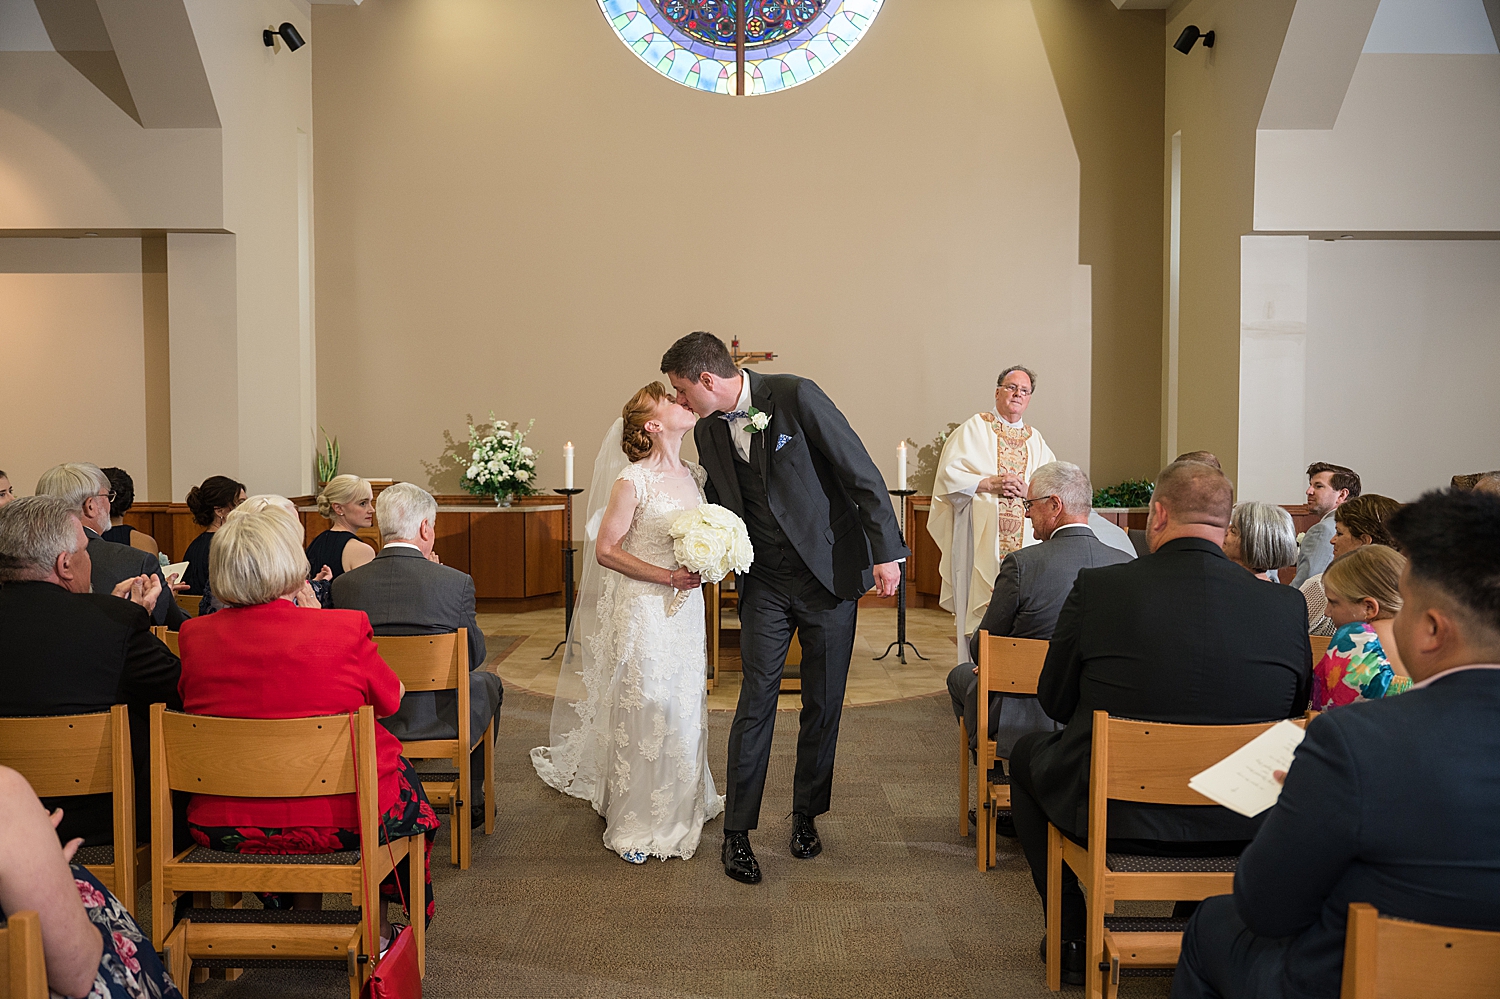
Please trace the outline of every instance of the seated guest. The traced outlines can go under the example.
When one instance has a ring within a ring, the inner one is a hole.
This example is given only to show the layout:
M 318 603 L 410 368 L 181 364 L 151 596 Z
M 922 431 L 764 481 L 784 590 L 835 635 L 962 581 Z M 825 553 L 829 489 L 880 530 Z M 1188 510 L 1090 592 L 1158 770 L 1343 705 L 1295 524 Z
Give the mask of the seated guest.
M 315 538 L 306 550 L 313 573 L 319 573 L 325 565 L 330 568 L 334 579 L 346 572 L 370 562 L 375 556 L 374 548 L 356 537 L 357 531 L 370 526 L 373 521 L 375 509 L 372 499 L 372 487 L 368 481 L 350 474 L 338 475 L 328 483 L 317 497 L 318 512 L 331 522 L 331 526 Z
M 1080 569 L 1130 561 L 1130 556 L 1097 540 L 1088 523 L 1092 491 L 1087 475 L 1075 464 L 1054 461 L 1037 468 L 1029 485 L 1024 506 L 1034 534 L 1043 543 L 1016 550 L 1001 562 L 991 599 L 980 625 L 970 638 L 971 661 L 978 662 L 980 630 L 996 636 L 1050 640 L 1060 610 Z M 1029 732 L 1055 730 L 1057 726 L 1041 709 L 1035 697 L 995 695 L 990 695 L 989 737 L 997 742 L 997 756 L 1008 759 L 1016 739 Z M 977 748 L 977 666 L 962 662 L 949 673 L 947 683 L 956 717 L 968 724 L 971 748 Z
M 129 705 L 136 799 L 137 831 L 142 840 L 149 840 L 149 706 L 157 701 L 180 708 L 177 692 L 180 662 L 152 633 L 147 608 L 108 593 L 91 592 L 90 547 L 77 512 L 69 501 L 48 495 L 18 499 L 0 511 L 0 661 L 0 716 L 49 716 L 103 712 L 120 703 Z M 47 799 L 48 808 L 65 808 L 60 834 L 66 839 L 81 837 L 91 846 L 113 842 L 112 797 L 108 794 Z M 147 605 L 162 597 L 153 577 L 141 598 Z
M 1027 735 L 1018 740 L 1011 759 L 1013 819 L 1039 895 L 1046 899 L 1047 821 L 1081 843 L 1087 834 L 1093 711 L 1106 710 L 1111 716 L 1179 724 L 1240 724 L 1296 717 L 1306 709 L 1312 663 L 1301 594 L 1289 587 L 1265 586 L 1226 558 L 1221 548 L 1231 515 L 1232 486 L 1220 472 L 1201 462 L 1176 462 L 1158 476 L 1147 521 L 1152 553 L 1132 562 L 1080 571 L 1059 615 L 1038 687 L 1039 702 L 1049 716 L 1067 725 L 1061 732 Z M 1113 802 L 1109 814 L 1110 850 L 1155 855 L 1231 855 L 1252 838 L 1259 823 L 1218 806 L 1182 806 Z M 1070 980 L 1081 983 L 1086 912 L 1076 876 L 1063 867 L 1061 942 L 1064 970 Z
M 269 508 L 230 518 L 219 530 L 209 555 L 211 588 L 225 609 L 184 623 L 180 643 L 183 660 L 181 688 L 183 708 L 190 713 L 246 718 L 288 718 L 344 714 L 370 703 L 380 717 L 396 712 L 403 692 L 400 682 L 380 656 L 364 613 L 300 608 L 293 600 L 307 584 L 307 561 L 301 546 L 302 532 L 282 510 Z M 354 794 L 292 799 L 266 799 L 195 795 L 187 808 L 191 834 L 196 843 L 218 850 L 248 853 L 324 853 L 359 848 L 359 822 Z M 378 797 L 383 836 L 399 838 L 425 831 L 428 857 L 438 822 L 411 764 L 401 757 L 401 743 L 382 727 L 377 729 Z M 399 897 L 394 879 L 382 884 L 381 945 L 392 936 L 384 902 Z M 407 860 L 398 865 L 406 898 L 412 899 Z M 317 908 L 322 899 L 313 896 L 290 899 L 296 907 Z M 426 878 L 426 916 L 433 914 L 430 872 Z M 285 899 L 269 896 L 266 905 L 284 908 Z
M 275 494 L 261 494 L 245 499 L 226 516 L 225 524 L 239 516 L 268 509 L 279 511 L 287 516 L 296 530 L 303 530 L 301 519 L 295 504 L 285 497 Z M 325 566 L 322 573 L 308 581 L 307 586 L 298 591 L 294 599 L 297 606 L 315 609 L 331 606 L 329 572 Z M 197 616 L 201 617 L 221 609 L 221 605 L 213 597 L 211 580 L 204 583 L 204 589 Z
M 205 528 L 188 546 L 183 558 L 188 564 L 183 581 L 190 595 L 202 596 L 209 575 L 210 551 L 214 535 L 223 524 L 229 513 L 245 499 L 246 490 L 244 485 L 226 476 L 211 476 L 187 492 L 186 501 L 195 523 Z
M 1408 690 L 1412 683 L 1401 662 L 1393 636 L 1393 621 L 1403 605 L 1398 583 L 1407 561 L 1399 552 L 1382 545 L 1369 545 L 1336 559 L 1322 576 L 1330 616 L 1337 629 L 1322 660 L 1315 666 L 1311 707 L 1317 711 L 1362 700 L 1374 700 Z
M 60 848 L 54 826 L 60 817 L 55 811 L 50 817 L 24 777 L 12 770 L 0 766 L 0 916 L 34 910 L 39 916 L 48 989 L 51 994 L 73 997 L 180 999 L 180 995 L 145 934 L 119 900 L 82 866 L 70 864 L 80 841 L 74 838 Z
M 6 473 L 0 469 L 0 508 L 6 505 L 16 498 L 13 487 Z
M 1430 493 L 1393 516 L 1390 527 L 1409 562 L 1400 582 L 1403 605 L 1393 628 L 1402 659 L 1416 683 L 1407 694 L 1321 715 L 1311 723 L 1286 776 L 1283 792 L 1238 864 L 1233 894 L 1206 899 L 1187 927 L 1171 993 L 1174 999 L 1276 997 L 1335 999 L 1340 995 L 1348 906 L 1368 902 L 1384 916 L 1476 930 L 1500 931 L 1500 826 L 1500 574 L 1500 497 L 1450 490 Z
M 1333 511 L 1335 531 L 1331 544 L 1336 559 L 1364 546 L 1374 544 L 1395 548 L 1395 543 L 1386 526 L 1387 521 L 1403 505 L 1398 501 L 1380 494 L 1364 494 L 1341 505 Z M 1311 634 L 1332 636 L 1337 626 L 1327 617 L 1327 605 L 1322 582 L 1322 572 L 1308 578 L 1300 587 L 1308 604 L 1309 629 Z
M 1249 570 L 1259 578 L 1276 583 L 1281 582 L 1275 570 L 1295 563 L 1298 552 L 1294 523 L 1289 513 L 1277 505 L 1259 502 L 1242 502 L 1234 507 L 1225 536 L 1224 553 L 1230 560 Z
M 430 494 L 411 483 L 398 483 L 383 490 L 377 503 L 383 549 L 372 561 L 333 580 L 333 606 L 365 612 L 377 636 L 441 634 L 467 628 L 470 695 L 470 733 L 476 742 L 497 717 L 503 694 L 499 676 L 481 669 L 486 657 L 486 642 L 477 622 L 474 581 L 468 574 L 440 564 L 433 553 L 437 504 Z M 457 737 L 456 698 L 454 692 L 413 692 L 404 697 L 399 711 L 381 722 L 402 741 L 449 739 Z M 483 749 L 477 746 L 471 756 L 471 821 L 483 822 Z
M 162 590 L 151 612 L 152 623 L 175 628 L 186 618 L 175 601 L 157 558 L 137 548 L 104 540 L 102 534 L 111 528 L 110 508 L 115 493 L 99 466 L 87 463 L 70 463 L 55 466 L 44 473 L 36 486 L 36 494 L 61 498 L 78 513 L 87 537 L 92 571 L 92 588 L 95 593 L 110 593 L 121 582 L 143 575 L 155 576 Z
M 104 540 L 119 544 L 135 547 L 152 555 L 157 555 L 160 550 L 154 538 L 124 523 L 124 514 L 133 506 L 134 494 L 133 478 L 126 472 L 116 466 L 102 469 L 108 480 L 114 497 L 110 500 L 110 529 L 101 533 Z
M 1204 450 L 1196 450 L 1181 454 L 1176 458 L 1175 462 L 1191 461 L 1209 465 L 1215 469 L 1222 471 L 1221 463 L 1214 453 Z
M 1290 584 L 1299 588 L 1308 578 L 1323 571 L 1334 557 L 1331 541 L 1335 532 L 1333 514 L 1338 507 L 1361 495 L 1361 481 L 1357 473 L 1346 467 L 1323 462 L 1316 462 L 1308 466 L 1309 485 L 1306 492 L 1308 513 L 1317 514 L 1321 519 L 1307 530 L 1300 539 L 1296 573 Z

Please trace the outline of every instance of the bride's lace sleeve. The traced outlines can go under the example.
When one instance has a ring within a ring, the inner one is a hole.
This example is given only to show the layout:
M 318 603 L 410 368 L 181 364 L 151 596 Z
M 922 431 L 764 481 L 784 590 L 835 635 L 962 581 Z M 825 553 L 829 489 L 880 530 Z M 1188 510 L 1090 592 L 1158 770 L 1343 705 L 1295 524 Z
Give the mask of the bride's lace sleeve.
M 707 479 L 707 472 L 701 465 L 691 462 L 685 462 L 698 486 L 701 495 L 705 487 Z

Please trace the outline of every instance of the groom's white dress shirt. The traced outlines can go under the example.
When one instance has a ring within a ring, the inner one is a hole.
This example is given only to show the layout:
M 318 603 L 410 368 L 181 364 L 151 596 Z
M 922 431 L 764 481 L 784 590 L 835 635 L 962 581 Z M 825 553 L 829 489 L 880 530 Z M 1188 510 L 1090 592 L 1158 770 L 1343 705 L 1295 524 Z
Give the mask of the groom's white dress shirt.
M 731 438 L 741 459 L 748 462 L 751 439 L 748 416 L 729 421 Z M 733 410 L 748 413 L 751 406 L 751 389 L 747 373 L 741 369 L 742 389 Z

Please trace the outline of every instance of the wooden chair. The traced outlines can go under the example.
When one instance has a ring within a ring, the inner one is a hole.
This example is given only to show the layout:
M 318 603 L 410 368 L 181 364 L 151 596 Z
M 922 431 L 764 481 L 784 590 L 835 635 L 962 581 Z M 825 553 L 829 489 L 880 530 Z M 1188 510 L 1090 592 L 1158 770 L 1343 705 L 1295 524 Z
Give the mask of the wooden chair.
M 172 654 L 180 657 L 179 638 L 179 633 L 170 631 L 164 626 L 153 626 L 151 630 L 152 634 L 164 643 Z
M 1331 636 L 1320 636 L 1314 635 L 1309 637 L 1312 653 L 1312 659 L 1314 666 L 1318 663 L 1326 653 L 1331 642 Z
M 40 917 L 36 911 L 24 911 L 8 915 L 5 925 L 0 926 L 0 999 L 48 999 L 49 993 L 43 950 Z
M 154 947 L 165 953 L 168 969 L 186 997 L 192 963 L 229 969 L 255 967 L 287 960 L 340 961 L 348 967 L 351 999 L 357 999 L 378 958 L 379 884 L 401 858 L 409 858 L 413 897 L 409 901 L 419 968 L 426 972 L 422 834 L 380 845 L 374 711 L 368 704 L 357 711 L 352 747 L 349 715 L 286 719 L 235 719 L 168 712 L 163 704 L 152 705 L 152 926 Z M 295 855 L 241 855 L 194 846 L 173 855 L 170 800 L 171 790 L 240 797 L 301 797 L 355 793 L 358 782 L 361 849 L 333 854 Z M 179 894 L 217 892 L 233 895 L 249 891 L 349 894 L 357 910 L 325 912 L 192 908 L 178 921 L 173 911 Z
M 190 617 L 198 617 L 202 598 L 201 595 L 192 595 L 183 593 L 177 594 L 175 598 L 179 606 L 186 615 Z
M 1348 916 L 1341 999 L 1404 999 L 1415 995 L 1428 999 L 1466 999 L 1497 994 L 1497 970 L 1500 966 L 1500 932 L 1459 929 L 1383 917 L 1368 903 L 1350 903 Z
M 996 863 L 996 843 L 995 824 L 998 813 L 1010 809 L 1010 777 L 1006 775 L 993 782 L 987 776 L 998 760 L 995 742 L 989 738 L 989 693 L 1035 695 L 1038 680 L 1049 646 L 1048 641 L 992 636 L 981 630 L 979 644 L 977 725 L 980 736 L 978 743 L 976 838 L 976 861 L 979 871 L 985 871 Z M 969 753 L 969 734 L 965 723 L 960 721 L 960 822 L 963 836 L 968 833 Z
M 140 875 L 149 872 L 148 847 L 136 844 L 135 788 L 128 708 L 117 704 L 109 711 L 94 714 L 0 719 L 0 764 L 14 769 L 25 777 L 39 797 L 102 794 L 113 795 L 113 844 L 79 849 L 73 861 L 88 868 L 134 916 Z
M 1177 725 L 1110 718 L 1105 711 L 1094 712 L 1087 847 L 1073 842 L 1052 824 L 1048 829 L 1046 928 L 1049 942 L 1061 940 L 1061 875 L 1064 862 L 1077 874 L 1088 899 L 1088 918 L 1084 966 L 1086 994 L 1091 998 L 1116 995 L 1121 968 L 1172 968 L 1177 962 L 1185 920 L 1155 917 L 1112 917 L 1115 903 L 1121 900 L 1197 900 L 1231 892 L 1239 857 L 1161 857 L 1114 853 L 1107 850 L 1107 802 L 1113 800 L 1180 805 L 1209 805 L 1214 803 L 1188 786 L 1189 778 L 1218 762 L 1277 723 L 1220 726 Z M 1047 983 L 1054 992 L 1061 987 L 1061 946 L 1047 947 Z
M 470 733 L 470 705 L 467 628 L 440 635 L 376 637 L 382 657 L 404 684 L 407 692 L 456 690 L 458 733 L 455 739 L 404 741 L 403 752 L 408 759 L 449 759 L 456 770 L 422 773 L 422 785 L 434 807 L 450 806 L 452 862 L 462 870 L 469 869 L 472 858 L 472 832 L 466 800 L 472 783 L 470 754 L 477 741 L 484 746 L 484 829 L 487 836 L 493 833 L 495 805 L 493 724 L 475 741 Z

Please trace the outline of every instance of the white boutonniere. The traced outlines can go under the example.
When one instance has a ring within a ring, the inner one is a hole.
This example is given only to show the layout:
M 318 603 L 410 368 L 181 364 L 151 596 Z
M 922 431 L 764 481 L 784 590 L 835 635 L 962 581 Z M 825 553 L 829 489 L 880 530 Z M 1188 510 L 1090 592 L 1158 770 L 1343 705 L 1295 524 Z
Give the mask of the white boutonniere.
M 1305 532 L 1301 532 L 1296 537 L 1296 542 L 1300 547 L 1305 537 Z
M 762 411 L 758 410 L 752 406 L 748 411 L 748 424 L 746 428 L 747 433 L 755 433 L 765 430 L 770 421 L 770 415 Z

